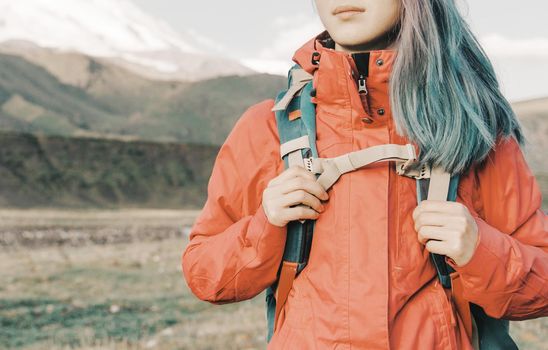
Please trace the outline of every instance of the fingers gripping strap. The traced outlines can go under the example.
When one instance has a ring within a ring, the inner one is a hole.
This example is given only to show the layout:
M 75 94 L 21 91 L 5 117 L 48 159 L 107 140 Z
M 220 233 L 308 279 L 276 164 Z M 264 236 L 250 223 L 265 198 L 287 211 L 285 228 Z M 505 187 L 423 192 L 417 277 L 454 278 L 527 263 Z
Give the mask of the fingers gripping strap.
M 291 288 L 296 274 L 297 266 L 296 262 L 283 261 L 282 268 L 280 274 L 278 286 L 276 290 L 276 304 L 274 326 L 274 332 L 276 331 L 278 320 L 279 314 L 287 299 L 289 292 Z
M 333 158 L 322 158 L 312 159 L 313 166 L 311 167 L 314 172 L 321 172 L 321 176 L 317 180 L 320 184 L 326 190 L 334 184 L 342 174 L 349 172 L 373 163 L 381 161 L 399 160 L 416 161 L 415 149 L 409 144 L 405 145 L 391 144 L 382 145 L 374 146 L 357 151 L 352 152 Z
M 285 94 L 275 105 L 272 109 L 272 111 L 276 111 L 285 110 L 293 98 L 307 83 L 309 81 L 313 79 L 313 76 L 301 68 L 291 69 L 291 85 Z

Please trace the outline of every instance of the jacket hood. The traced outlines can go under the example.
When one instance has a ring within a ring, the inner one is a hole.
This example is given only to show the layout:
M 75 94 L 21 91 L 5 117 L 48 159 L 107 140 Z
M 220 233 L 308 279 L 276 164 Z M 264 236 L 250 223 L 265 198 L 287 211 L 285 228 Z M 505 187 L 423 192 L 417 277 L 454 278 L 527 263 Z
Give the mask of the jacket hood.
M 320 58 L 323 53 L 342 58 L 352 60 L 351 54 L 347 52 L 335 50 L 335 43 L 326 29 L 324 31 L 316 35 L 296 50 L 292 58 L 293 61 L 298 64 L 309 73 L 312 75 L 319 65 L 313 63 L 313 54 L 318 51 Z M 383 58 L 384 62 L 381 68 L 377 69 L 377 74 L 383 74 L 384 76 L 391 71 L 397 51 L 393 49 L 384 49 L 380 50 L 370 50 L 371 57 L 370 62 L 374 64 L 378 58 Z
M 390 107 L 387 102 L 389 79 L 396 56 L 397 51 L 393 49 L 373 50 L 369 51 L 369 75 L 366 82 L 368 93 L 367 98 L 362 100 L 358 93 L 356 82 L 358 70 L 351 53 L 335 50 L 335 43 L 326 29 L 309 40 L 296 51 L 291 59 L 309 73 L 314 75 L 314 86 L 317 95 L 311 99 L 329 113 L 337 116 L 346 117 L 351 114 L 360 117 L 350 121 L 357 124 L 362 124 L 365 117 L 375 120 L 365 127 L 374 127 L 386 125 L 389 121 Z

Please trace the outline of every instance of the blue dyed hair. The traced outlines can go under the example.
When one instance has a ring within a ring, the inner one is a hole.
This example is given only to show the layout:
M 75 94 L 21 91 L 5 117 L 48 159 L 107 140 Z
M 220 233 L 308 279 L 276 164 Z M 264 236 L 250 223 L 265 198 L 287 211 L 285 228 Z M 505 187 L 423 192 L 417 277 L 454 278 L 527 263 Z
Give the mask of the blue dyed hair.
M 420 162 L 436 166 L 440 165 L 451 174 L 465 172 L 472 164 L 482 162 L 495 144 L 497 138 L 514 136 L 522 147 L 525 141 L 521 126 L 506 98 L 502 94 L 492 64 L 458 9 L 454 0 L 401 0 L 401 16 L 397 27 L 397 54 L 390 81 L 390 101 L 397 132 L 418 145 L 421 151 Z

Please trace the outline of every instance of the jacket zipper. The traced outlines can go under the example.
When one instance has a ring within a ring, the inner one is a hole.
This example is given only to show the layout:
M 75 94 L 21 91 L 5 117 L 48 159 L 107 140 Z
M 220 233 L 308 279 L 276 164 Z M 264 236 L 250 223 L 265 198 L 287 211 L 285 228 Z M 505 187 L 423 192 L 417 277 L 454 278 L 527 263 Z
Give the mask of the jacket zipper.
M 367 97 L 368 93 L 366 82 L 366 78 L 363 74 L 359 74 L 357 82 L 357 86 L 358 94 L 360 98 L 362 106 L 366 114 L 370 115 L 369 105 Z M 355 75 L 357 73 L 359 73 L 358 69 L 354 60 L 351 56 L 347 56 L 347 61 L 350 67 L 350 76 L 355 85 L 356 84 Z
M 366 84 L 366 77 L 360 74 L 359 78 L 358 79 L 358 91 L 360 98 L 361 102 L 365 112 L 369 115 L 371 114 L 369 108 L 369 103 L 367 98 L 368 92 L 368 90 Z
M 365 78 L 361 73 L 358 79 L 358 92 L 361 94 L 367 95 L 368 93 L 367 87 L 366 84 L 366 80 Z

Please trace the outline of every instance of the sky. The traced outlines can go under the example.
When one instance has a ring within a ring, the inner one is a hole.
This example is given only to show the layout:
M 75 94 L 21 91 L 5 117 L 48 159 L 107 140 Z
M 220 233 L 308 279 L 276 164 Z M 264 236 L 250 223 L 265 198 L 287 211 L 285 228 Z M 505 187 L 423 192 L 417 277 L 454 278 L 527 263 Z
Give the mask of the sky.
M 202 44 L 211 54 L 219 54 L 236 59 L 259 71 L 285 75 L 292 62 L 291 58 L 295 50 L 315 35 L 322 31 L 323 27 L 314 8 L 314 0 L 297 1 L 293 0 L 261 1 L 246 0 L 214 1 L 132 0 L 139 6 L 157 17 L 161 18 L 183 34 L 199 37 Z M 516 101 L 548 96 L 548 27 L 545 23 L 548 10 L 548 0 L 501 1 L 493 0 L 458 0 L 463 13 L 494 64 L 503 92 L 512 101 Z

